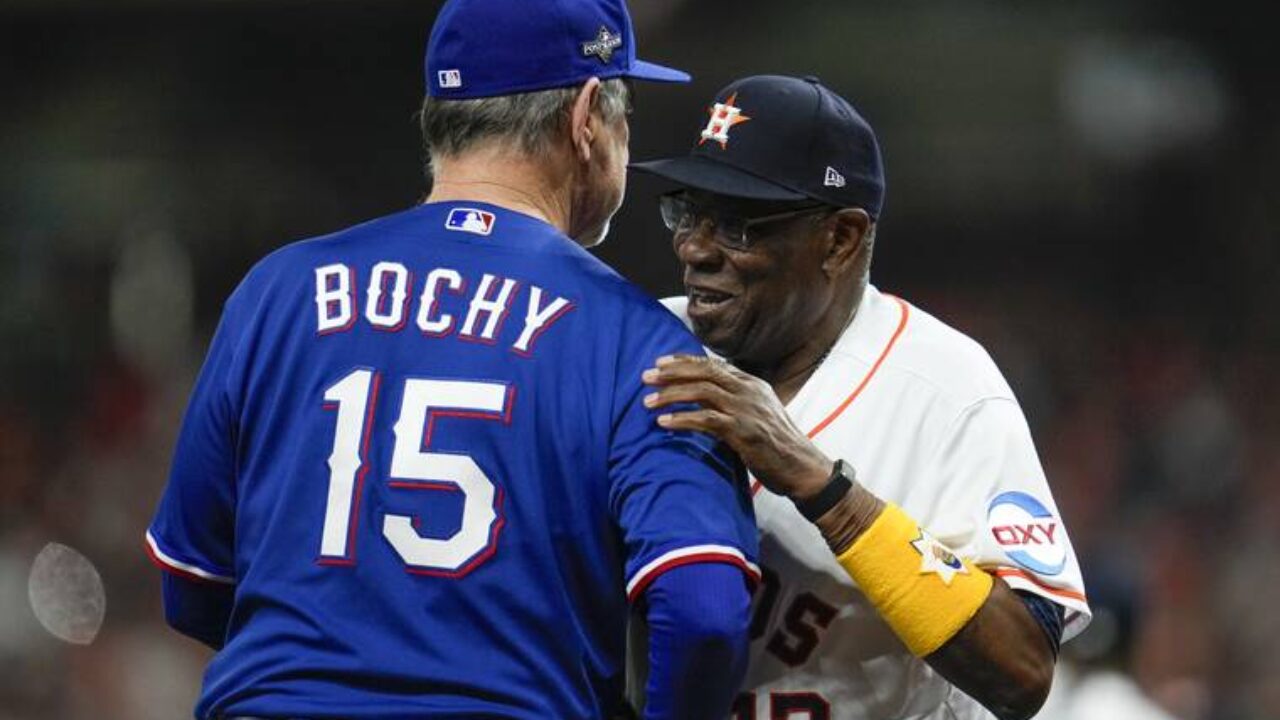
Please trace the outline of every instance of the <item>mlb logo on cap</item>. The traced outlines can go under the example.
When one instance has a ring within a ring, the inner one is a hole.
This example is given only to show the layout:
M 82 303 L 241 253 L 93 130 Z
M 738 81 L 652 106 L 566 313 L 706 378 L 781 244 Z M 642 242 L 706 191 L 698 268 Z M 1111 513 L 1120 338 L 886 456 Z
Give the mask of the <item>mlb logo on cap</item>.
M 438 71 L 438 82 L 441 88 L 458 88 L 462 87 L 461 71 L 457 69 L 449 69 Z
M 495 221 L 495 215 L 489 212 L 472 208 L 454 208 L 448 215 L 445 222 L 445 227 L 450 230 L 465 232 L 486 236 L 490 234 Z

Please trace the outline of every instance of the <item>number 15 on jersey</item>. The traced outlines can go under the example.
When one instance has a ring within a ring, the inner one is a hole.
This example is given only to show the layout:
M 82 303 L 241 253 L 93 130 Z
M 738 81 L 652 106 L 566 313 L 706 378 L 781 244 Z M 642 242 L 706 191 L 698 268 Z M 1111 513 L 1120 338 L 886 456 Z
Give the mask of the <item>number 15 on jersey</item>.
M 453 577 L 463 576 L 492 556 L 504 521 L 501 512 L 503 492 L 469 455 L 459 451 L 429 451 L 435 419 L 444 416 L 510 423 L 515 386 L 497 382 L 450 379 L 409 378 L 404 380 L 401 407 L 394 427 L 393 450 L 387 486 L 402 491 L 461 492 L 464 498 L 460 528 L 449 538 L 421 537 L 411 516 L 387 513 L 381 518 L 381 534 L 412 573 Z M 333 445 L 328 460 L 328 487 L 319 554 L 320 564 L 344 565 L 355 564 L 357 519 L 369 463 L 369 451 L 382 375 L 373 369 L 357 368 L 326 389 L 324 409 L 336 411 Z

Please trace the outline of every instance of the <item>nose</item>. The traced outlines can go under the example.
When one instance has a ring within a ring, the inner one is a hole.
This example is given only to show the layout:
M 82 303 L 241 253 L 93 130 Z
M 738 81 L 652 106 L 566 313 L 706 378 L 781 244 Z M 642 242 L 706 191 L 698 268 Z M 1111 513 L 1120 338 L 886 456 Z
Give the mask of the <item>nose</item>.
M 714 222 L 704 217 L 692 230 L 672 236 L 673 248 L 679 260 L 686 266 L 701 270 L 714 270 L 723 258 L 721 249 L 714 236 L 715 232 Z

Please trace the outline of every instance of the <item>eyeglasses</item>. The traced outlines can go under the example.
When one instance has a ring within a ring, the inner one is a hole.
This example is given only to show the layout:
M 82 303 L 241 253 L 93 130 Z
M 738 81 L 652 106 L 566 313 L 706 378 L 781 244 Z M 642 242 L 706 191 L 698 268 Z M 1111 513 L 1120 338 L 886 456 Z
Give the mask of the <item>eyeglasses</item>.
M 710 222 L 716 240 L 724 246 L 739 250 L 746 250 L 757 244 L 765 234 L 761 228 L 765 225 L 819 211 L 833 212 L 836 208 L 819 204 L 768 215 L 746 218 L 736 215 L 712 210 L 694 203 L 681 191 L 660 196 L 659 207 L 664 224 L 674 235 L 678 243 L 702 226 L 703 222 Z

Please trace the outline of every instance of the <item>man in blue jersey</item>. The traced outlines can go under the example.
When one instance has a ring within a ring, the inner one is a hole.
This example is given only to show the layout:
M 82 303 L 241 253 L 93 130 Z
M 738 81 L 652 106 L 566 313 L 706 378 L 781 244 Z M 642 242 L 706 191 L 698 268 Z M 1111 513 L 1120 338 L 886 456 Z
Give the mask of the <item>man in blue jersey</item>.
M 333 234 L 287 246 L 255 265 L 229 299 L 184 419 L 167 488 L 146 536 L 147 549 L 164 571 L 165 616 L 173 627 L 217 649 L 195 710 L 197 718 L 601 718 L 623 711 L 625 620 L 634 608 L 650 627 L 647 718 L 709 718 L 724 715 L 742 678 L 756 539 L 740 463 L 704 434 L 662 430 L 642 399 L 641 371 L 663 355 L 701 350 L 675 317 L 582 249 L 600 241 L 623 195 L 628 136 L 626 79 L 685 81 L 687 74 L 635 60 L 634 39 L 622 0 L 539 3 L 491 0 L 454 0 L 442 9 L 430 38 L 422 124 L 435 182 L 426 204 Z

